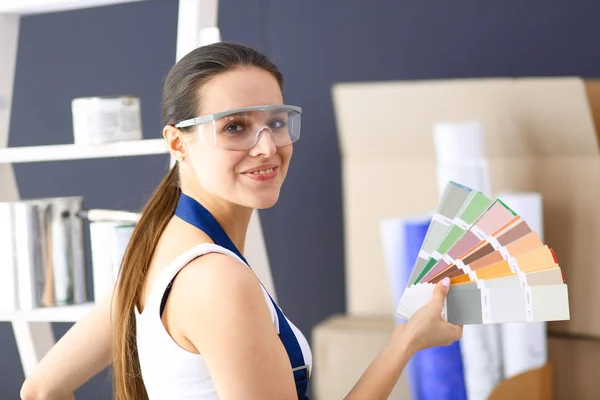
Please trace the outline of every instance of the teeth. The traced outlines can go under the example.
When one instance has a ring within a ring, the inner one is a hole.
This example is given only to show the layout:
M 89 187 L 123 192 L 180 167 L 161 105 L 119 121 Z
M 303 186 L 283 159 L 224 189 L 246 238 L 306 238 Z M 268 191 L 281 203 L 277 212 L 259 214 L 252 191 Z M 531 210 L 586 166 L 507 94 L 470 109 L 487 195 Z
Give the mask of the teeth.
M 266 170 L 255 171 L 254 174 L 268 174 L 273 172 L 273 168 L 270 168 Z

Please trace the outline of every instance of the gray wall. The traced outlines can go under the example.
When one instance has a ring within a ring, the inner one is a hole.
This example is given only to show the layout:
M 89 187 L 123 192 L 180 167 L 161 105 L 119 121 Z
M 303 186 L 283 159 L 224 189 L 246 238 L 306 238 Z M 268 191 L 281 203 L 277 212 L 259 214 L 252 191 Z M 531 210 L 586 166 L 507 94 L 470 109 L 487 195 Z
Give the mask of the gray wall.
M 342 81 L 500 76 L 563 75 L 599 76 L 600 56 L 598 49 L 600 2 L 528 1 L 513 0 L 488 4 L 465 0 L 425 4 L 417 1 L 310 0 L 221 0 L 219 20 L 223 38 L 255 46 L 270 54 L 286 75 L 286 102 L 304 107 L 303 136 L 296 146 L 292 167 L 279 204 L 261 215 L 281 306 L 308 336 L 312 326 L 333 313 L 345 311 L 343 231 L 339 154 L 330 93 L 331 83 Z M 10 146 L 71 142 L 70 100 L 77 96 L 129 93 L 142 97 L 145 138 L 160 137 L 160 90 L 164 77 L 175 58 L 177 1 L 173 0 L 151 0 L 137 4 L 25 18 L 22 25 L 11 128 Z M 22 197 L 84 195 L 88 207 L 139 209 L 166 170 L 166 156 L 152 156 L 128 159 L 61 162 L 17 166 L 16 172 Z M 23 378 L 9 324 L 0 324 L 0 398 L 15 399 Z M 79 399 L 109 399 L 108 375 L 102 374 L 79 391 Z M 57 323 L 56 334 L 61 335 L 70 325 Z M 378 132 L 365 132 L 376 140 Z

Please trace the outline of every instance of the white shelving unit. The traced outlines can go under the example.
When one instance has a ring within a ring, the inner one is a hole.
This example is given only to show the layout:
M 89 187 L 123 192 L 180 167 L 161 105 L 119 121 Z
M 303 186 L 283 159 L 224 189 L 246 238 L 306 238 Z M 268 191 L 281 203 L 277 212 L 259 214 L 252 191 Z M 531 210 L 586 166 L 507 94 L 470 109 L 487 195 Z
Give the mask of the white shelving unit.
M 77 322 L 93 308 L 94 304 L 93 301 L 85 304 L 57 307 L 48 307 L 29 310 L 16 310 L 12 311 L 6 310 L 0 310 L 0 321 L 7 322 L 17 321 L 32 322 Z
M 51 12 L 58 12 L 106 5 L 142 1 L 146 0 L 1 0 L 0 5 L 0 188 L 0 201 L 19 201 L 19 193 L 13 171 L 13 164 L 52 161 L 135 156 L 168 153 L 163 139 L 113 143 L 92 146 L 60 145 L 7 148 L 9 131 L 13 88 L 18 46 L 19 27 L 21 15 L 27 15 Z M 0 321 L 11 322 L 25 376 L 29 376 L 39 361 L 55 343 L 51 322 L 77 322 L 93 308 L 93 302 L 81 305 L 41 308 L 32 310 L 0 311 Z
M 20 16 L 34 14 L 65 11 L 146 0 L 0 0 L 0 201 L 19 201 L 17 184 L 13 172 L 13 164 L 102 158 L 139 156 L 168 153 L 165 142 L 161 139 L 153 139 L 88 146 L 80 146 L 72 144 L 7 148 L 15 68 L 17 53 Z M 34 310 L 0 311 L 0 322 L 11 322 L 25 376 L 29 376 L 41 359 L 54 344 L 55 340 L 51 325 L 52 322 L 78 322 L 93 308 L 93 303 L 60 307 L 39 308 Z M 176 61 L 198 46 L 220 40 L 217 24 L 218 0 L 179 0 L 179 8 L 176 55 Z M 247 259 L 271 295 L 276 299 L 267 252 L 258 213 L 256 211 L 251 218 L 245 251 Z
M 54 161 L 117 157 L 138 156 L 157 154 L 164 154 L 169 153 L 164 139 L 146 139 L 148 140 L 126 141 L 84 146 L 71 144 L 61 145 L 34 146 L 7 148 L 0 148 L 0 163 L 28 163 Z
M 119 4 L 146 0 L 3 0 L 0 3 L 0 13 L 7 14 L 27 15 L 65 11 L 102 6 Z

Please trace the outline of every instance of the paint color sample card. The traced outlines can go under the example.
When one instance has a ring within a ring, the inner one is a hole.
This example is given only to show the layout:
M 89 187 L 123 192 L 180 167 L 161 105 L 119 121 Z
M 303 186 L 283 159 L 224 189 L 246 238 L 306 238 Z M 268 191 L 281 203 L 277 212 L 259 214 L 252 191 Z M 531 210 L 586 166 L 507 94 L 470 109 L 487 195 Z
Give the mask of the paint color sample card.
M 407 285 L 411 284 L 425 267 L 427 262 L 435 252 L 441 242 L 453 226 L 453 222 L 461 213 L 466 205 L 470 204 L 473 198 L 478 192 L 454 182 L 450 182 L 446 187 L 444 191 L 440 202 L 437 208 L 427 232 L 417 259 Z
M 407 286 L 420 281 L 427 275 L 442 256 L 455 245 L 458 240 L 462 238 L 468 230 L 488 209 L 493 202 L 480 192 L 465 187 L 454 182 L 450 182 L 446 188 L 437 212 L 434 216 L 430 230 L 436 233 L 426 237 L 423 247 Z
M 436 283 L 446 277 L 450 278 L 451 285 L 442 314 L 443 318 L 454 324 L 475 324 L 570 320 L 568 290 L 558 260 L 553 250 L 542 242 L 538 232 L 532 231 L 528 224 L 506 204 L 499 200 L 490 200 L 478 192 L 452 182 L 446 188 L 441 203 L 453 204 L 452 212 L 445 212 L 443 222 L 432 235 L 429 242 L 425 239 L 422 250 L 396 310 L 398 316 L 407 319 L 430 300 Z M 444 204 L 439 205 L 436 213 L 441 214 Z
M 442 255 L 447 253 L 465 234 L 468 230 L 481 216 L 485 212 L 486 212 L 492 203 L 492 201 L 479 192 L 476 191 L 470 202 L 464 208 L 453 226 L 449 230 L 434 253 L 427 261 L 425 272 L 421 271 L 420 275 L 418 276 L 417 281 L 422 281 L 427 282 L 432 278 L 448 267 L 448 263 L 440 259 Z
M 505 260 L 500 260 L 478 269 L 474 270 L 468 274 L 464 274 L 451 279 L 451 284 L 456 284 L 465 283 L 473 281 L 493 279 L 512 274 L 521 275 L 530 272 L 553 267 L 558 265 L 557 261 L 553 252 L 546 246 L 542 246 L 526 252 L 518 254 Z
M 468 254 L 455 261 L 455 263 L 428 281 L 435 284 L 445 277 L 454 278 L 460 277 L 464 274 L 471 274 L 471 272 L 496 263 L 505 260 L 511 261 L 512 258 L 518 255 L 537 248 L 543 246 L 541 241 L 536 233 L 529 230 L 520 232 L 514 232 L 520 230 L 519 226 L 526 226 L 525 222 L 521 220 L 510 232 L 519 234 L 526 233 L 526 235 L 519 238 L 513 242 L 506 243 L 501 240 L 509 235 L 501 236 L 499 242 L 502 247 L 495 249 L 491 244 L 487 243 Z M 459 261 L 465 266 L 457 267 Z
M 451 248 L 437 259 L 433 257 L 429 259 L 427 264 L 414 283 L 420 283 L 430 271 L 440 271 L 445 269 L 449 266 L 456 264 L 455 268 L 464 269 L 464 263 L 460 262 L 461 258 L 470 252 L 489 244 L 494 248 L 501 246 L 496 246 L 496 241 L 493 237 L 494 233 L 512 222 L 517 218 L 513 211 L 500 201 L 496 200 L 483 214 L 456 242 Z
M 567 284 L 561 284 L 523 287 L 515 286 L 501 286 L 484 289 L 473 287 L 457 285 L 451 288 L 446 301 L 446 318 L 450 323 L 463 325 L 472 324 L 521 322 L 569 320 L 568 293 Z

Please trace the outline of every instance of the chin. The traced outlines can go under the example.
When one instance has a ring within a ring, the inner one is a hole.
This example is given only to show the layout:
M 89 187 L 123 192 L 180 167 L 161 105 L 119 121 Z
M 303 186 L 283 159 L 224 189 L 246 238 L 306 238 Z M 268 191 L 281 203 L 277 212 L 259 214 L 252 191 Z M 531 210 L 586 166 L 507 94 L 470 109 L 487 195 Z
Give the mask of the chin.
M 255 204 L 251 207 L 253 208 L 258 209 L 267 209 L 273 207 L 277 202 L 278 201 L 278 197 L 274 199 L 263 199 L 257 200 L 253 202 Z
M 279 198 L 279 192 L 275 193 L 263 193 L 259 195 L 257 194 L 251 196 L 246 198 L 244 202 L 248 207 L 258 209 L 266 209 L 274 206 L 277 202 Z

